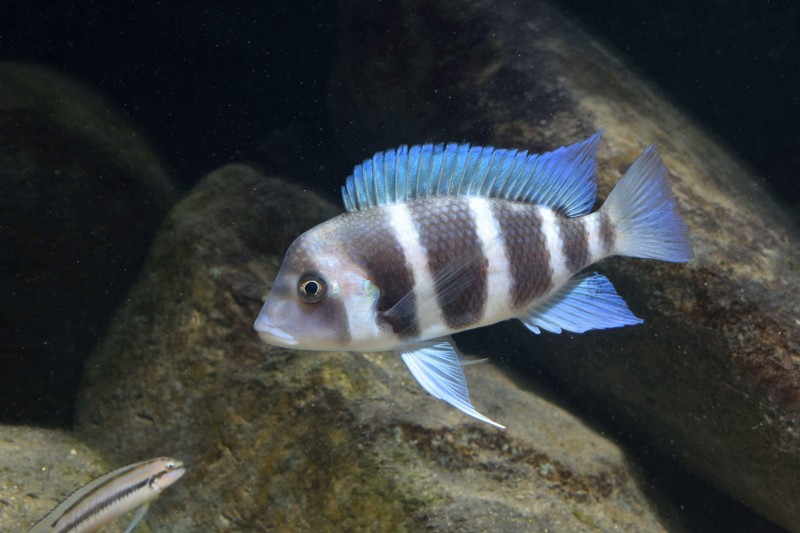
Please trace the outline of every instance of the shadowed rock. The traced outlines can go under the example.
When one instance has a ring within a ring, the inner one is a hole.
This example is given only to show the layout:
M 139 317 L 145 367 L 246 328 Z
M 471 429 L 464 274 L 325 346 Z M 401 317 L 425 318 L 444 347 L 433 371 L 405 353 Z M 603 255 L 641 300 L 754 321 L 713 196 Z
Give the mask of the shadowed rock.
M 612 412 L 617 428 L 637 433 L 737 499 L 790 530 L 800 531 L 800 240 L 791 218 L 769 197 L 760 180 L 633 71 L 543 1 L 503 5 L 477 0 L 466 2 L 398 2 L 385 10 L 369 10 L 367 2 L 351 2 L 341 16 L 343 42 L 331 82 L 331 107 L 338 120 L 339 141 L 358 159 L 396 144 L 429 141 L 466 141 L 542 151 L 574 142 L 601 128 L 607 128 L 598 153 L 601 199 L 646 146 L 656 143 L 671 173 L 672 186 L 691 232 L 696 258 L 686 266 L 618 258 L 599 266 L 646 325 L 622 330 L 534 338 L 512 326 L 502 331 L 513 337 L 506 350 L 517 352 L 516 367 L 551 373 L 583 408 L 606 418 Z M 481 353 L 497 353 L 497 344 L 481 346 L 479 336 L 470 336 Z
M 26 422 L 69 424 L 84 360 L 105 329 L 109 319 L 137 275 L 159 221 L 174 198 L 173 181 L 139 133 L 101 97 L 85 86 L 47 68 L 0 62 L 0 256 L 3 262 L 0 280 L 0 420 L 13 423 Z

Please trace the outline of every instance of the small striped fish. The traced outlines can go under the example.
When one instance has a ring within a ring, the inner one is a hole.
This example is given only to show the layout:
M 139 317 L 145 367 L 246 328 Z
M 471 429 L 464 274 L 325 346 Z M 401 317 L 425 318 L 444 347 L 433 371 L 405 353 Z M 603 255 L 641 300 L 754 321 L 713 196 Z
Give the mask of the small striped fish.
M 138 508 L 125 532 L 129 533 L 144 516 L 153 500 L 157 499 L 161 492 L 182 477 L 185 472 L 183 463 L 174 459 L 162 457 L 129 465 L 110 472 L 94 480 L 76 491 L 30 529 L 28 533 L 88 533 L 98 531 L 101 527 Z
M 591 213 L 596 194 L 596 150 L 602 131 L 586 140 L 542 155 L 463 144 L 406 146 L 376 154 L 355 168 L 342 190 L 346 212 L 302 234 L 291 246 L 254 327 L 266 343 L 298 349 L 364 351 L 397 351 L 423 389 L 467 414 L 498 427 L 504 427 L 476 411 L 470 401 L 464 374 L 451 334 L 513 318 L 521 320 L 531 331 L 575 332 L 637 324 L 643 321 L 632 314 L 606 277 L 596 273 L 579 273 L 587 266 L 609 256 L 618 255 L 683 262 L 693 257 L 686 226 L 680 217 L 667 178 L 667 170 L 652 145 L 631 166 L 600 209 Z

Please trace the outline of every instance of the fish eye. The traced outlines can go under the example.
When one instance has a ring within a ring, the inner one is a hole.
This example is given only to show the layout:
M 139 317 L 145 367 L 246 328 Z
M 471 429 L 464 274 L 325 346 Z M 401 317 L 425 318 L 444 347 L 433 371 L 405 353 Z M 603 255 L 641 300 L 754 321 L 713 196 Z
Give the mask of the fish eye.
M 306 273 L 300 277 L 298 284 L 298 292 L 302 300 L 307 303 L 317 303 L 323 300 L 327 291 L 327 284 L 324 279 L 319 274 L 313 273 Z

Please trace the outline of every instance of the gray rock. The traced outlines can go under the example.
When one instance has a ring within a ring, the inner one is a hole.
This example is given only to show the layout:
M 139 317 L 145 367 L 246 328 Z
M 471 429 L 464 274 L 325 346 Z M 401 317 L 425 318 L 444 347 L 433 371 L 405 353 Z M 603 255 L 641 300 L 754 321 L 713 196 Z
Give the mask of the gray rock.
M 46 68 L 14 63 L 0 63 L 0 256 L 3 260 L 0 282 L 0 420 L 68 424 L 83 363 L 136 276 L 160 220 L 175 197 L 172 180 L 139 132 L 116 110 L 92 90 L 63 75 Z
M 559 406 L 541 397 L 531 383 L 516 381 L 489 363 L 466 368 L 478 409 L 510 426 L 503 432 L 472 419 L 423 392 L 398 357 L 388 354 L 298 352 L 267 346 L 258 339 L 251 326 L 288 244 L 303 230 L 337 212 L 318 197 L 242 166 L 227 166 L 207 177 L 168 215 L 142 275 L 108 333 L 89 360 L 77 411 L 78 435 L 122 464 L 146 454 L 179 456 L 189 465 L 179 501 L 171 501 L 172 512 L 163 526 L 176 531 L 418 531 L 424 529 L 470 531 L 677 531 L 674 509 L 650 489 L 635 464 L 620 448 Z
M 579 140 L 603 127 L 607 129 L 599 151 L 601 199 L 646 146 L 655 142 L 672 174 L 672 185 L 691 231 L 696 258 L 686 266 L 622 259 L 607 260 L 600 266 L 635 312 L 646 320 L 644 327 L 561 336 L 544 335 L 534 339 L 511 325 L 501 330 L 512 339 L 506 348 L 521 354 L 516 365 L 556 376 L 578 404 L 592 413 L 610 413 L 625 431 L 638 433 L 718 487 L 787 529 L 800 532 L 800 239 L 792 215 L 781 210 L 754 175 L 655 88 L 551 6 L 542 1 L 503 4 L 476 0 L 465 2 L 398 2 L 390 9 L 370 10 L 365 2 L 350 2 L 341 15 L 342 44 L 331 80 L 332 104 L 341 143 L 358 160 L 373 151 L 404 143 L 463 140 L 544 151 Z

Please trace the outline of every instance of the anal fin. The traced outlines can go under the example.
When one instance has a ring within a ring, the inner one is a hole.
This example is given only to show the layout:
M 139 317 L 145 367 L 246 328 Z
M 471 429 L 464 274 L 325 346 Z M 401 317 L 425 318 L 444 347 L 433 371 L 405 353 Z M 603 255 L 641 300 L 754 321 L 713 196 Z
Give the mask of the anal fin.
M 406 351 L 401 354 L 403 360 L 415 378 L 424 389 L 433 396 L 442 400 L 471 416 L 501 429 L 506 428 L 476 411 L 470 401 L 465 376 L 463 372 L 459 355 L 451 342 L 443 339 Z
M 542 303 L 529 310 L 527 315 L 519 317 L 525 326 L 536 334 L 540 333 L 540 329 L 556 333 L 567 331 L 579 333 L 594 329 L 602 329 L 643 323 L 643 320 L 633 315 L 622 298 L 617 293 L 610 281 L 604 276 L 597 273 L 591 273 L 572 278 L 559 290 Z

